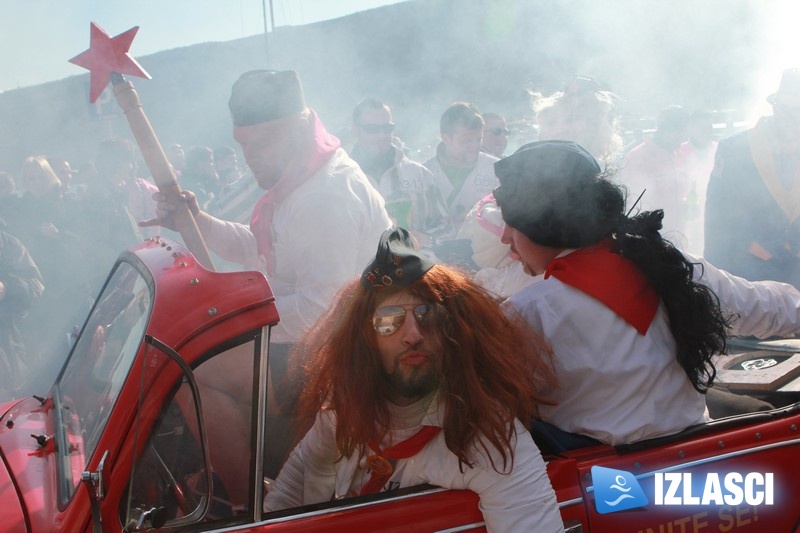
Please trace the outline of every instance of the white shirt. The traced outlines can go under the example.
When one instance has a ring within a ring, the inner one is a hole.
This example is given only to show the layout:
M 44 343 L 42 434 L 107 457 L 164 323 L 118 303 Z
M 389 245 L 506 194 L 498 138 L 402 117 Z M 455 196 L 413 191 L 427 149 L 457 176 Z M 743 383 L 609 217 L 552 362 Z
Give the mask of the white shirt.
M 678 432 L 691 425 L 707 420 L 703 397 L 689 384 L 688 377 L 675 359 L 675 342 L 669 330 L 665 310 L 661 304 L 646 336 L 641 336 L 628 324 L 597 300 L 553 277 L 546 279 L 538 275 L 535 283 L 509 299 L 503 306 L 519 311 L 530 324 L 543 334 L 554 350 L 559 386 L 550 398 L 558 403 L 552 406 L 544 405 L 540 408 L 541 418 L 566 431 L 588 435 L 606 443 L 615 445 Z M 800 329 L 800 292 L 789 284 L 773 281 L 749 281 L 718 269 L 701 258 L 685 254 L 695 264 L 694 279 L 712 289 L 718 297 L 723 311 L 733 315 L 731 334 L 764 338 L 775 336 L 794 336 Z
M 272 331 L 271 341 L 279 343 L 292 343 L 299 339 L 303 333 L 329 306 L 338 290 L 361 273 L 375 255 L 381 234 L 392 225 L 385 210 L 383 199 L 370 183 L 359 167 L 342 149 L 338 149 L 328 162 L 277 206 L 272 223 L 275 272 L 268 280 L 275 296 L 280 322 Z M 224 259 L 262 270 L 265 264 L 258 254 L 255 239 L 247 225 L 214 219 L 206 236 L 209 246 Z
M 531 285 L 510 298 L 503 304 L 505 308 L 518 311 L 530 325 L 542 333 L 553 349 L 558 386 L 548 395 L 555 405 L 540 405 L 541 418 L 565 431 L 587 435 L 607 444 L 618 445 L 678 432 L 689 426 L 709 420 L 704 396 L 696 391 L 676 359 L 676 343 L 670 331 L 664 305 L 660 304 L 654 319 L 645 335 L 641 335 L 629 324 L 599 301 L 551 276 Z
M 443 170 L 438 155 L 425 162 L 425 166 L 433 173 L 435 186 L 441 191 L 443 197 L 449 208 L 452 224 L 454 228 L 460 227 L 470 209 L 480 200 L 500 185 L 494 171 L 494 163 L 499 159 L 483 152 L 479 152 L 477 162 L 466 178 L 459 191 L 454 191 L 454 186 Z M 436 152 L 441 152 L 441 143 Z
M 513 469 L 507 468 L 502 475 L 493 469 L 481 447 L 473 447 L 475 464 L 460 471 L 458 458 L 447 448 L 443 432 L 439 432 L 419 453 L 408 459 L 398 460 L 388 485 L 394 489 L 427 483 L 450 489 L 469 489 L 480 496 L 479 506 L 489 532 L 531 531 L 543 532 L 564 531 L 554 491 L 551 486 L 543 460 L 530 435 L 517 420 Z M 359 466 L 357 457 L 347 457 L 336 463 L 335 416 L 331 411 L 323 411 L 318 415 L 314 425 L 293 451 L 265 499 L 265 512 L 325 501 L 359 492 L 361 488 L 369 479 L 369 474 Z M 441 426 L 444 406 L 434 401 L 430 405 L 412 426 L 394 429 L 389 432 L 388 441 L 398 442 L 414 434 L 424 425 Z M 503 472 L 502 460 L 495 449 L 492 455 L 499 471 Z
M 774 336 L 788 337 L 795 336 L 800 330 L 800 292 L 793 285 L 776 281 L 751 281 L 731 274 L 715 267 L 702 258 L 683 253 L 689 260 L 695 263 L 694 276 L 695 281 L 702 283 L 712 289 L 719 299 L 723 312 L 733 315 L 730 334 L 738 336 L 753 336 L 762 339 Z

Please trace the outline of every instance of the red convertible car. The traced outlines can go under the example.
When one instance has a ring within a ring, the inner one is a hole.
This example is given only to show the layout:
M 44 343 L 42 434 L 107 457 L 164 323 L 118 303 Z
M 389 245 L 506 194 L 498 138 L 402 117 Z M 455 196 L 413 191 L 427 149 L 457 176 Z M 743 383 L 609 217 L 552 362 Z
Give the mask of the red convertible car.
M 46 394 L 0 405 L 0 529 L 6 532 L 173 531 L 482 531 L 484 527 L 475 494 L 425 485 L 270 513 L 262 512 L 263 496 L 280 465 L 275 459 L 287 446 L 291 425 L 274 407 L 282 392 L 271 384 L 268 357 L 269 328 L 279 320 L 267 279 L 255 272 L 217 273 L 206 270 L 179 243 L 153 238 L 123 254 L 111 273 L 52 389 Z M 672 436 L 615 448 L 601 445 L 545 458 L 566 531 L 657 533 L 797 532 L 800 513 L 800 405 L 790 384 L 775 392 L 777 409 L 719 419 Z M 794 350 L 790 343 L 770 351 L 756 345 L 760 354 Z

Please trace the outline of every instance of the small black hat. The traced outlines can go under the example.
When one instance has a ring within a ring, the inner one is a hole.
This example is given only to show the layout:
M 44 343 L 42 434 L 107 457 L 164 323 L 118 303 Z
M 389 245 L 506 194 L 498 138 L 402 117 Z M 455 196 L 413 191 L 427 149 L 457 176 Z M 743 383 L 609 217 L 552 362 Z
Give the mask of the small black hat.
M 785 69 L 782 74 L 779 86 L 778 91 L 768 96 L 767 101 L 771 104 L 779 103 L 782 101 L 797 102 L 800 98 L 800 68 Z M 788 105 L 795 105 L 793 103 Z
M 521 232 L 532 241 L 541 245 L 556 248 L 578 248 L 597 243 L 608 235 L 610 228 L 624 216 L 624 197 L 617 187 L 601 177 L 601 168 L 595 159 L 581 146 L 571 141 L 551 140 L 530 143 L 521 147 L 513 154 L 495 163 L 495 172 L 501 185 L 493 192 L 506 223 Z
M 255 70 L 244 73 L 233 85 L 230 99 L 228 104 L 235 126 L 247 126 L 270 121 L 292 115 L 303 111 L 306 107 L 303 91 L 297 72 L 293 71 Z
M 433 267 L 434 263 L 420 254 L 417 250 L 413 238 L 406 229 L 394 227 L 385 231 L 380 238 L 375 259 L 371 263 L 362 273 L 361 282 L 366 289 L 373 291 L 391 287 L 406 287 L 410 285 Z

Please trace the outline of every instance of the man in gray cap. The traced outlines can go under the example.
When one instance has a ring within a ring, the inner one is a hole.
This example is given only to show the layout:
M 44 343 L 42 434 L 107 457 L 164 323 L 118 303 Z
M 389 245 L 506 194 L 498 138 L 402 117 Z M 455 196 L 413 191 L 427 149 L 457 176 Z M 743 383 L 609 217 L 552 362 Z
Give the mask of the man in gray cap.
M 340 146 L 339 139 L 328 133 L 316 113 L 306 106 L 298 74 L 293 71 L 258 70 L 245 73 L 234 84 L 229 102 L 234 137 L 241 147 L 244 158 L 264 194 L 255 205 L 249 225 L 219 219 L 199 209 L 193 193 L 187 191 L 183 194 L 210 249 L 225 260 L 264 271 L 268 278 L 280 317 L 280 323 L 272 328 L 270 350 L 270 380 L 282 389 L 293 385 L 285 379 L 289 348 L 330 304 L 338 290 L 359 273 L 372 256 L 375 244 L 391 223 L 382 198 L 358 166 Z M 241 396 L 246 387 L 237 386 L 251 379 L 247 365 L 233 357 L 226 358 L 224 368 L 211 368 L 197 379 L 209 403 L 233 402 L 240 406 L 222 425 L 229 443 L 225 457 L 215 458 L 215 468 L 227 486 L 241 486 L 226 481 L 237 478 L 239 460 L 248 442 L 228 437 L 247 427 L 251 398 Z M 281 404 L 268 403 L 275 422 L 269 422 L 272 435 L 286 432 L 295 395 L 289 392 Z M 177 208 L 160 194 L 153 195 L 158 201 L 158 218 L 142 223 L 175 228 L 170 214 Z M 245 500 L 246 494 L 230 493 L 233 505 Z M 283 452 L 278 445 L 270 449 L 271 457 L 281 457 Z
M 210 248 L 225 260 L 262 270 L 267 274 L 280 315 L 280 323 L 272 331 L 272 343 L 291 344 L 328 306 L 337 290 L 360 272 L 370 258 L 381 233 L 391 225 L 380 194 L 373 188 L 359 167 L 340 146 L 339 139 L 328 133 L 316 113 L 307 107 L 298 75 L 293 71 L 256 70 L 243 74 L 233 85 L 229 105 L 234 127 L 233 135 L 241 147 L 244 158 L 264 194 L 255 205 L 249 225 L 220 220 L 199 209 L 191 194 L 186 194 L 200 229 Z M 162 201 L 158 204 L 160 219 L 146 222 L 170 226 L 169 216 L 174 206 Z
M 266 497 L 265 510 L 272 511 L 428 483 L 447 488 L 472 490 L 478 494 L 487 531 L 564 531 L 557 505 L 540 453 L 525 427 L 533 416 L 541 389 L 552 387 L 545 345 L 522 321 L 504 317 L 493 297 L 456 269 L 432 263 L 416 251 L 408 232 L 399 228 L 385 232 L 374 259 L 361 275 L 344 288 L 332 307 L 296 347 L 300 353 L 311 354 L 309 382 L 300 405 L 299 416 L 316 421 L 290 456 Z

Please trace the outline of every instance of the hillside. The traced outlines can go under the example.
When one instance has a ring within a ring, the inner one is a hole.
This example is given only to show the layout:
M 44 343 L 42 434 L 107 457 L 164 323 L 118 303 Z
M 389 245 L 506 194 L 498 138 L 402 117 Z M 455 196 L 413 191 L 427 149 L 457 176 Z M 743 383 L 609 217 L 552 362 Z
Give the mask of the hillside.
M 282 27 L 270 35 L 270 68 L 299 70 L 308 100 L 333 131 L 344 131 L 353 106 L 364 96 L 377 96 L 393 105 L 399 135 L 411 143 L 436 137 L 439 113 L 454 100 L 471 100 L 482 109 L 515 115 L 527 111 L 526 87 L 533 86 L 550 93 L 573 74 L 596 75 L 622 96 L 622 112 L 628 115 L 652 114 L 668 103 L 679 103 L 689 107 L 738 108 L 753 101 L 755 81 L 762 39 L 756 0 L 711 0 L 701 3 L 685 0 L 666 2 L 627 0 L 600 2 L 589 0 L 414 0 L 307 26 Z M 233 144 L 227 101 L 232 83 L 243 71 L 267 67 L 263 35 L 228 42 L 200 44 L 137 58 L 152 76 L 152 80 L 133 79 L 146 111 L 163 144 Z M 98 118 L 88 103 L 88 74 L 81 74 L 60 81 L 0 93 L 0 169 L 16 174 L 24 156 L 38 153 L 64 157 L 76 164 L 93 156 L 98 142 L 110 135 L 130 136 L 124 119 L 116 113 L 113 101 L 104 107 L 112 118 Z M 64 61 L 82 50 L 64 50 Z

